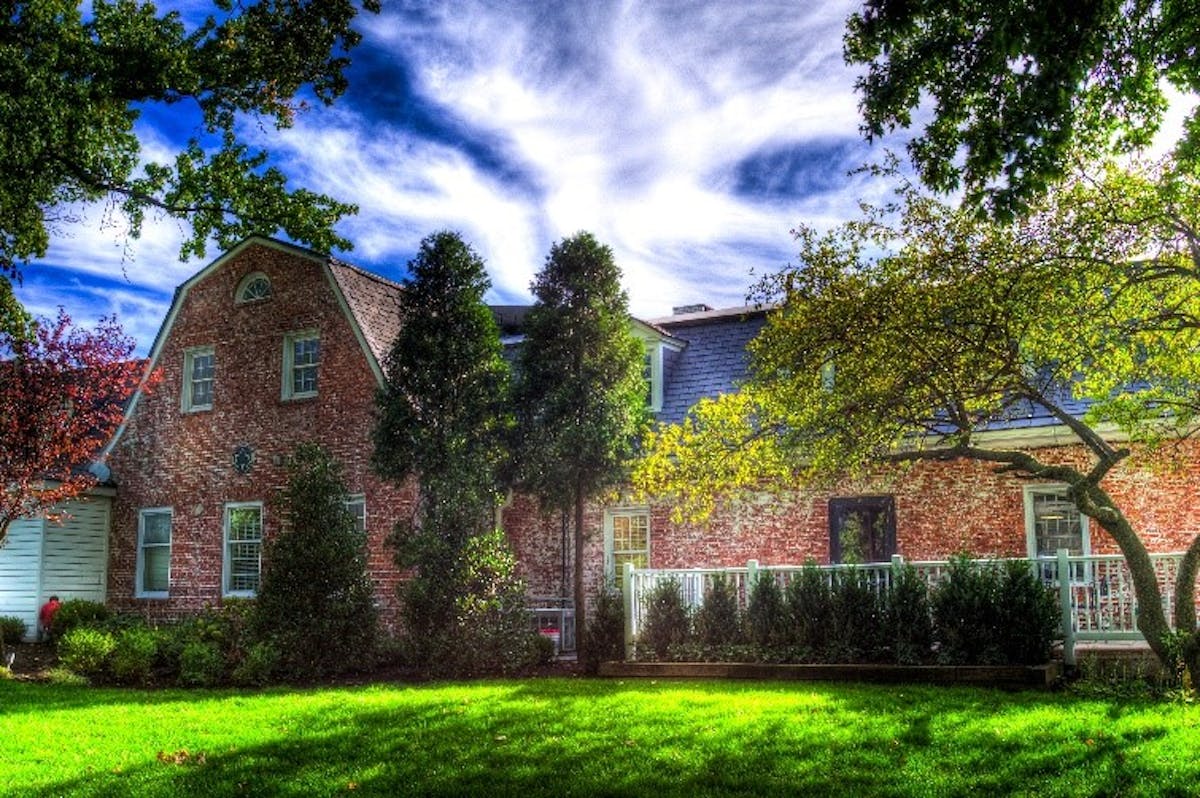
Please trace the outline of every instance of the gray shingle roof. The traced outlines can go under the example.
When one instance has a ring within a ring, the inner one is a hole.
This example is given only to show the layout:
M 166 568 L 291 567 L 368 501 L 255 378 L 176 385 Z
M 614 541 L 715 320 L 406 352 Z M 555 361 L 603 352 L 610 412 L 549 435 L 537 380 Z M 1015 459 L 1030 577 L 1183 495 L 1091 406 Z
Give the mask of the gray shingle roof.
M 362 331 L 368 345 L 380 365 L 384 364 L 391 345 L 399 333 L 401 324 L 399 298 L 402 288 L 399 284 L 375 274 L 332 258 L 329 261 L 329 267 Z
M 675 423 L 683 419 L 688 409 L 702 398 L 711 397 L 733 390 L 746 375 L 749 359 L 746 346 L 765 325 L 766 308 L 742 307 L 688 314 L 651 320 L 647 322 L 686 343 L 681 352 L 668 354 L 664 367 L 663 406 L 657 417 L 660 422 Z

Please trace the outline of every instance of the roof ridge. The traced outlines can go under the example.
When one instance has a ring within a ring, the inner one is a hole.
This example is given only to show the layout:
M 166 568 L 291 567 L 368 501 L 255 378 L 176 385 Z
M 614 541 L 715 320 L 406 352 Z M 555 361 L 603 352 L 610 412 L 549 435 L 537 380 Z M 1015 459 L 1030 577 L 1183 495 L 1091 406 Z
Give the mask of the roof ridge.
M 391 287 L 403 290 L 405 286 L 401 283 L 393 280 L 377 273 L 331 255 L 328 255 L 328 262 L 330 266 L 336 266 L 348 269 L 367 278 Z

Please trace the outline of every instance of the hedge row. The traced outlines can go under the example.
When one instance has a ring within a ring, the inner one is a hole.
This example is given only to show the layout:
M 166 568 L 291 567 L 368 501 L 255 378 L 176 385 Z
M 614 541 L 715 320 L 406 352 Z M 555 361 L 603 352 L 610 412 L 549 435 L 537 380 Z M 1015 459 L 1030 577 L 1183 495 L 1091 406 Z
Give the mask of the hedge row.
M 745 612 L 740 610 L 733 583 L 719 578 L 712 583 L 701 606 L 693 610 L 685 604 L 678 582 L 662 582 L 645 596 L 646 615 L 637 646 L 637 658 L 665 661 L 755 661 L 809 663 L 983 664 L 1039 664 L 1048 660 L 1054 643 L 1062 638 L 1055 594 L 1043 585 L 1027 564 L 1016 562 L 979 563 L 960 557 L 950 564 L 947 577 L 931 590 L 910 564 L 895 569 L 890 586 L 880 591 L 870 584 L 865 571 L 852 569 L 829 576 L 811 564 L 782 589 L 772 574 L 763 572 L 751 587 Z

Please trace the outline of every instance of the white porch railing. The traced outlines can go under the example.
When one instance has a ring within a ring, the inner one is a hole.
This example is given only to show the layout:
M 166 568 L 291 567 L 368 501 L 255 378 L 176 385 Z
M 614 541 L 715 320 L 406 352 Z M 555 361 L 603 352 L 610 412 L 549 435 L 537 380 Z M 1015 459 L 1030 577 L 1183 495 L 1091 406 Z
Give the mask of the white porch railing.
M 1064 638 L 1063 654 L 1066 664 L 1075 664 L 1075 643 L 1082 641 L 1144 640 L 1137 628 L 1137 605 L 1131 574 L 1122 555 L 1072 556 L 1060 549 L 1058 556 L 1032 559 L 1014 558 L 1035 568 L 1047 585 L 1058 591 Z M 740 609 L 745 612 L 752 586 L 760 573 L 770 574 L 783 589 L 800 574 L 805 566 L 763 566 L 751 559 L 745 567 L 679 569 L 635 569 L 631 563 L 624 564 L 623 585 L 626 656 L 632 659 L 635 642 L 644 622 L 644 598 L 657 584 L 674 579 L 680 586 L 685 603 L 693 608 L 700 607 L 714 579 L 720 577 L 730 581 L 734 587 Z M 856 565 L 834 565 L 816 566 L 831 582 L 837 573 L 856 568 L 878 592 L 890 588 L 894 568 L 904 564 L 902 557 L 894 556 L 891 562 Z M 1183 553 L 1151 554 L 1157 575 L 1164 608 L 1170 622 L 1173 618 L 1175 580 Z M 948 574 L 949 560 L 909 562 L 931 588 Z

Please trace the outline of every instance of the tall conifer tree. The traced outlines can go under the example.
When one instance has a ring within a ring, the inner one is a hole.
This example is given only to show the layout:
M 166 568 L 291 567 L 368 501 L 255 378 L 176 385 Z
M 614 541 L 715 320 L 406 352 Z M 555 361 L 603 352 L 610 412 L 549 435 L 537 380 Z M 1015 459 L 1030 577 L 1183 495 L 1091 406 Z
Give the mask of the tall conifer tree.
M 437 656 L 437 641 L 454 627 L 454 612 L 467 541 L 491 531 L 500 487 L 499 475 L 512 422 L 509 406 L 509 368 L 503 359 L 497 324 L 482 298 L 490 286 L 482 259 L 454 232 L 440 232 L 423 239 L 400 298 L 402 326 L 385 364 L 388 380 L 377 400 L 379 419 L 375 431 L 373 465 L 381 475 L 399 482 L 411 476 L 418 480 L 420 501 L 413 518 L 398 525 L 394 536 L 398 566 L 417 569 L 417 576 L 401 587 L 409 633 L 413 641 L 424 641 L 431 646 L 419 654 Z
M 628 300 L 610 248 L 599 243 L 590 233 L 581 232 L 554 245 L 532 287 L 536 301 L 525 321 L 525 341 L 519 357 L 517 399 L 519 439 L 518 460 L 523 484 L 538 496 L 544 507 L 574 513 L 574 561 L 573 584 L 576 630 L 586 626 L 585 599 L 582 567 L 585 537 L 583 518 L 586 501 L 622 480 L 638 434 L 646 418 L 646 388 L 643 376 L 644 348 L 630 330 Z

